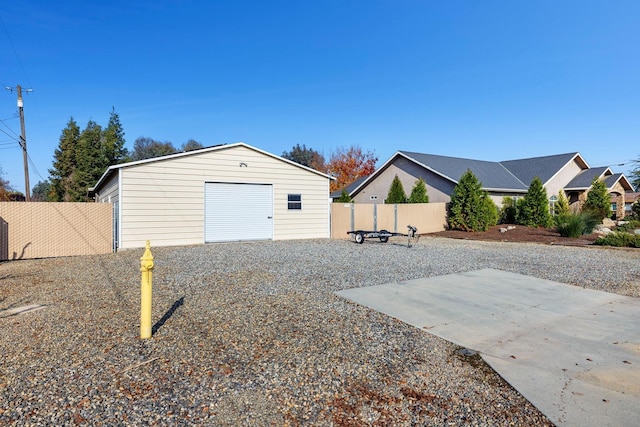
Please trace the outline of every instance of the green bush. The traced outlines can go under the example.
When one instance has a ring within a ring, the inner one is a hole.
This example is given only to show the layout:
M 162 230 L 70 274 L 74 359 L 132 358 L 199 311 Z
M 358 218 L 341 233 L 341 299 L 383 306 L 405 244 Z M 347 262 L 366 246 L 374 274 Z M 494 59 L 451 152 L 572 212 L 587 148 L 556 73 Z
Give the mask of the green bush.
M 407 197 L 402 184 L 400 180 L 396 174 L 393 179 L 389 190 L 388 195 L 385 201 L 386 204 L 390 204 L 407 203 Z
M 609 194 L 605 183 L 597 177 L 595 177 L 592 182 L 591 188 L 587 195 L 587 198 L 582 209 L 592 212 L 599 217 L 599 220 L 610 217 L 611 213 L 611 198 Z
M 568 237 L 577 238 L 585 234 L 590 234 L 598 223 L 600 222 L 598 218 L 589 212 L 583 212 L 579 213 L 572 213 L 555 216 L 556 229 L 562 237 Z
M 628 232 L 636 229 L 640 229 L 640 220 L 632 219 L 625 223 L 626 224 L 618 225 L 615 230 L 615 231 L 619 231 Z
M 449 204 L 448 223 L 450 228 L 465 231 L 485 231 L 490 227 L 497 224 L 498 214 L 497 208 L 486 191 L 482 189 L 482 184 L 469 169 L 462 176 L 455 187 Z
M 427 191 L 426 183 L 423 178 L 419 178 L 415 183 L 408 200 L 409 203 L 429 203 L 429 197 Z
M 353 202 L 352 198 L 349 195 L 346 190 L 347 189 L 343 189 L 340 196 L 336 201 L 336 202 L 341 203 L 348 203 Z
M 549 227 L 552 223 L 552 219 L 549 210 L 549 202 L 546 191 L 540 179 L 536 176 L 531 183 L 529 188 L 523 199 L 519 199 L 517 205 L 517 212 L 516 219 L 518 224 L 534 227 Z
M 499 223 L 504 224 L 514 224 L 516 221 L 516 201 L 513 197 L 505 196 L 502 200 L 502 206 L 500 210 L 499 217 Z
M 640 200 L 639 200 L 635 202 L 631 205 L 632 214 L 637 218 L 640 219 Z
M 559 190 L 557 197 L 557 200 L 555 204 L 554 211 L 555 216 L 561 215 L 565 215 L 570 213 L 570 208 L 568 200 L 563 190 Z
M 640 235 L 638 235 L 622 232 L 614 232 L 599 238 L 593 243 L 596 245 L 606 246 L 625 247 L 640 248 Z

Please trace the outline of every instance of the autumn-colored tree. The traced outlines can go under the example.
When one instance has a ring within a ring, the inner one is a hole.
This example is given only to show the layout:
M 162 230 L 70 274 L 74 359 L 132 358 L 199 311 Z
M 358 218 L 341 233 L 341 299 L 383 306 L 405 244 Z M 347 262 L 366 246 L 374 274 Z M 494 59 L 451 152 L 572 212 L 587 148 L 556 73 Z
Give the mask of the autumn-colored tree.
M 360 146 L 352 146 L 348 149 L 342 148 L 338 148 L 331 156 L 326 168 L 328 173 L 337 179 L 331 182 L 329 190 L 334 191 L 343 188 L 352 183 L 359 178 L 371 175 L 375 170 L 375 165 L 378 159 L 372 151 L 364 151 Z
M 1 167 L 0 169 L 0 201 L 5 201 L 9 200 L 9 194 L 11 190 L 11 188 L 9 184 L 9 181 L 2 178 L 3 173 Z

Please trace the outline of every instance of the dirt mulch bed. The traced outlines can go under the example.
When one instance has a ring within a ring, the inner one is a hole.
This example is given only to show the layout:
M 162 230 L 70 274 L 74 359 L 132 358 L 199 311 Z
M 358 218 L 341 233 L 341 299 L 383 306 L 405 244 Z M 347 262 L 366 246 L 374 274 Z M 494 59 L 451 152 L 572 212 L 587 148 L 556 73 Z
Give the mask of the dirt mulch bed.
M 554 245 L 573 246 L 590 246 L 599 236 L 595 234 L 585 235 L 580 238 L 569 238 L 563 237 L 553 228 L 535 228 L 518 225 L 501 224 L 497 226 L 492 227 L 485 232 L 469 232 L 454 230 L 449 230 L 433 233 L 424 234 L 424 236 L 472 240 L 515 242 L 528 242 Z M 505 229 L 509 227 L 516 227 L 502 233 L 500 229 Z

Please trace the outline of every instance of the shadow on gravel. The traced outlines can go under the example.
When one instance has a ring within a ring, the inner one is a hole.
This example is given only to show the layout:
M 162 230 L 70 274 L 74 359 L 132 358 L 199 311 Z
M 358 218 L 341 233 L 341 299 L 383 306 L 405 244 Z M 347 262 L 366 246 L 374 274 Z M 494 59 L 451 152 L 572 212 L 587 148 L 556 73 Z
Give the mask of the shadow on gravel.
M 184 296 L 179 299 L 173 303 L 171 307 L 163 316 L 152 328 L 152 335 L 156 333 L 176 311 L 178 308 L 184 304 Z

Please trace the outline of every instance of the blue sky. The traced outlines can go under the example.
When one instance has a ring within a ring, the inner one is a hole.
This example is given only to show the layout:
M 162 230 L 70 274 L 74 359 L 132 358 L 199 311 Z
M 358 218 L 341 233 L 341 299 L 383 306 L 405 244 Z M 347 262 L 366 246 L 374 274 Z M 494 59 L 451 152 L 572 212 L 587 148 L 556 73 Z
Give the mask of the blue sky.
M 591 166 L 610 165 L 616 173 L 630 170 L 629 161 L 640 157 L 640 24 L 640 2 L 632 1 L 388 1 L 62 1 L 58 2 L 25 0 L 0 5 L 0 85 L 34 89 L 24 98 L 31 185 L 47 176 L 60 135 L 71 115 L 83 129 L 89 119 L 105 126 L 113 105 L 120 116 L 129 149 L 138 136 L 171 142 L 177 147 L 192 137 L 206 146 L 241 141 L 278 155 L 299 142 L 328 156 L 338 147 L 357 145 L 374 152 L 384 163 L 397 149 L 494 161 L 579 151 Z M 1 90 L 0 101 L 0 167 L 14 188 L 24 191 L 21 148 L 10 136 L 20 133 L 15 92 Z

